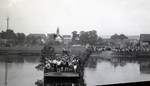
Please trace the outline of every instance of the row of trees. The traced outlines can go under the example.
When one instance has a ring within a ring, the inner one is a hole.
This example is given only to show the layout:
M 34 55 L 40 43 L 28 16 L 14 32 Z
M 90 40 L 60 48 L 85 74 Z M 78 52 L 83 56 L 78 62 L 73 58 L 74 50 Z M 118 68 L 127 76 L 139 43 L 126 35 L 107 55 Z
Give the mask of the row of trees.
M 16 33 L 12 30 L 10 29 L 8 29 L 5 31 L 0 32 L 0 39 L 6 39 L 8 43 L 11 43 L 13 45 L 34 45 L 38 44 L 43 45 L 41 41 L 42 38 L 38 36 L 29 35 L 27 36 L 23 33 Z M 88 45 L 86 44 L 91 45 L 103 45 L 107 44 L 105 40 L 98 36 L 98 35 L 96 31 L 94 30 L 90 30 L 92 31 L 82 31 L 78 33 L 77 31 L 73 31 L 72 34 L 72 39 L 71 44 L 75 44 Z M 112 40 L 116 40 L 114 41 L 115 43 L 117 39 L 118 40 L 128 39 L 128 37 L 123 34 L 117 35 L 119 34 L 116 34 L 112 35 L 110 39 Z M 48 39 L 52 39 L 53 37 L 50 36 Z M 46 42 L 46 37 L 45 40 Z M 49 40 L 52 41 L 54 40 Z
M 78 33 L 77 31 L 73 31 L 72 34 L 72 44 L 77 44 L 88 45 L 86 44 L 93 45 L 104 45 L 109 44 L 109 41 L 106 41 L 97 35 L 97 32 L 94 30 L 90 31 L 82 31 Z M 115 40 L 123 41 L 124 39 L 128 39 L 128 37 L 123 34 L 117 35 L 119 34 L 114 34 L 114 36 L 113 34 L 109 40 L 114 40 L 115 43 L 117 41 Z
M 37 42 L 41 39 L 40 38 L 32 36 L 27 35 L 29 36 L 27 36 L 23 33 L 16 33 L 12 30 L 10 29 L 8 29 L 5 31 L 0 32 L 0 45 L 5 45 L 3 46 L 7 45 L 11 46 L 20 45 L 32 45 L 39 44 L 39 42 Z
M 119 34 L 116 34 L 112 35 L 109 42 L 111 46 L 116 47 L 125 47 L 130 46 L 131 42 L 132 41 L 128 40 L 128 37 L 123 34 L 117 35 Z
M 94 30 L 90 31 L 81 31 L 79 34 L 77 31 L 73 31 L 72 34 L 72 44 L 80 44 L 85 45 L 89 44 L 90 45 L 95 45 L 102 42 L 102 38 L 98 36 L 96 31 Z
M 115 34 L 111 36 L 111 39 L 116 40 L 121 40 L 128 39 L 128 37 L 123 34 L 117 35 L 119 34 Z
M 26 37 L 24 33 L 14 33 L 14 31 L 10 29 L 5 30 L 7 31 L 2 31 L 0 34 L 0 38 L 3 39 L 7 40 L 7 44 L 8 43 L 13 45 L 24 44 Z

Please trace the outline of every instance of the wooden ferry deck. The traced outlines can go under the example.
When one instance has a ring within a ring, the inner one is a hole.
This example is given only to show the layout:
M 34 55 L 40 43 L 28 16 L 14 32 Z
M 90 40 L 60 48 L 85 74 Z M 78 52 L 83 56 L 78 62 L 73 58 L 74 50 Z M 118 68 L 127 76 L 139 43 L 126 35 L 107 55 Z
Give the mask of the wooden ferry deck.
M 79 77 L 79 74 L 78 73 L 66 72 L 47 72 L 49 73 L 44 73 L 44 77 L 67 77 L 65 78 L 70 77 Z

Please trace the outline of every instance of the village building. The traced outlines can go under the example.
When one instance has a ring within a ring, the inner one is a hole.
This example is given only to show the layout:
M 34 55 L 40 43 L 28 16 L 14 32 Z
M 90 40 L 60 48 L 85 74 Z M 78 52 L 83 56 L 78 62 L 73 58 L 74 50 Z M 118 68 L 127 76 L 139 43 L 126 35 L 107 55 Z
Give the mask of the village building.
M 59 27 L 57 27 L 56 36 L 55 40 L 59 42 L 63 42 L 64 39 L 63 38 L 61 34 L 60 36 Z
M 70 43 L 72 39 L 71 35 L 61 35 L 59 29 L 59 27 L 57 27 L 57 29 L 56 33 L 47 34 L 48 41 L 49 40 L 53 41 L 51 40 L 55 41 L 54 40 L 61 43 L 66 44 L 66 45 Z
M 140 44 L 149 44 L 150 46 L 150 34 L 140 34 Z
M 66 44 L 66 45 L 70 43 L 72 40 L 72 39 L 71 35 L 63 35 L 64 44 Z

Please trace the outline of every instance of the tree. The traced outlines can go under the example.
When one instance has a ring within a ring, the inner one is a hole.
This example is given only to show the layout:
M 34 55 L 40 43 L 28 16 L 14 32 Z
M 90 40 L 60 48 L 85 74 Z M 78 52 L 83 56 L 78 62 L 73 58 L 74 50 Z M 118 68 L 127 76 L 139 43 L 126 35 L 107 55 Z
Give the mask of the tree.
M 15 34 L 17 35 L 17 44 L 24 44 L 26 37 L 24 33 L 19 33 Z
M 13 30 L 9 29 L 5 30 L 7 31 L 2 31 L 1 33 L 1 37 L 2 39 L 6 39 L 7 40 L 7 44 L 10 45 L 11 44 L 12 45 L 16 45 L 17 36 L 16 35 Z
M 111 43 L 110 41 L 111 45 L 118 47 L 119 46 L 120 47 L 125 46 L 124 40 L 125 41 L 124 39 L 128 39 L 128 37 L 123 34 L 117 35 L 119 34 L 115 34 L 111 36 Z
M 119 39 L 119 35 L 117 34 L 115 34 L 111 36 L 111 40 L 112 39 L 114 40 Z
M 39 44 L 37 42 L 38 38 L 37 37 L 28 35 L 26 39 L 26 43 L 29 45 L 34 45 Z
M 81 31 L 80 33 L 79 40 L 81 44 L 86 45 L 86 44 L 95 45 L 97 41 L 98 37 L 97 32 L 94 30 L 90 31 L 86 31 L 88 32 Z
M 88 44 L 88 32 L 81 31 L 79 36 L 79 40 L 80 44 L 84 45 Z
M 88 38 L 89 40 L 88 41 L 90 45 L 95 45 L 97 41 L 98 37 L 97 32 L 94 30 L 88 32 L 89 36 Z
M 104 42 L 102 38 L 100 37 L 98 37 L 96 44 L 99 45 L 104 45 Z
M 121 40 L 128 39 L 128 37 L 123 34 L 117 35 L 119 34 L 115 34 L 111 36 L 111 39 L 116 40 Z
M 3 39 L 11 39 L 16 40 L 17 36 L 16 38 L 16 35 L 13 30 L 9 29 L 7 29 L 6 32 L 2 31 L 1 36 Z
M 79 40 L 79 35 L 77 31 L 73 31 L 72 34 L 72 44 L 77 44 Z
M 120 38 L 121 40 L 126 39 L 128 39 L 128 37 L 123 34 L 120 34 Z

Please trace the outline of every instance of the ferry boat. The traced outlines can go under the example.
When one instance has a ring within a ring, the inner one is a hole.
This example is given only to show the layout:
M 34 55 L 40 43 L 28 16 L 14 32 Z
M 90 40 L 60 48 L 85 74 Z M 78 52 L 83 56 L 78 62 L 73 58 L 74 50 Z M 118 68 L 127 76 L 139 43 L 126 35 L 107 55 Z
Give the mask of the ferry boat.
M 78 56 L 70 54 L 68 50 L 64 49 L 63 48 L 61 52 L 61 49 L 59 52 L 55 50 L 55 47 L 50 46 L 46 46 L 42 49 L 41 54 L 43 63 L 44 71 L 44 81 L 51 80 L 51 81 L 55 79 L 66 80 L 73 80 L 71 81 L 79 79 L 82 75 L 80 65 L 80 60 Z M 64 80 L 63 82 L 65 82 Z

